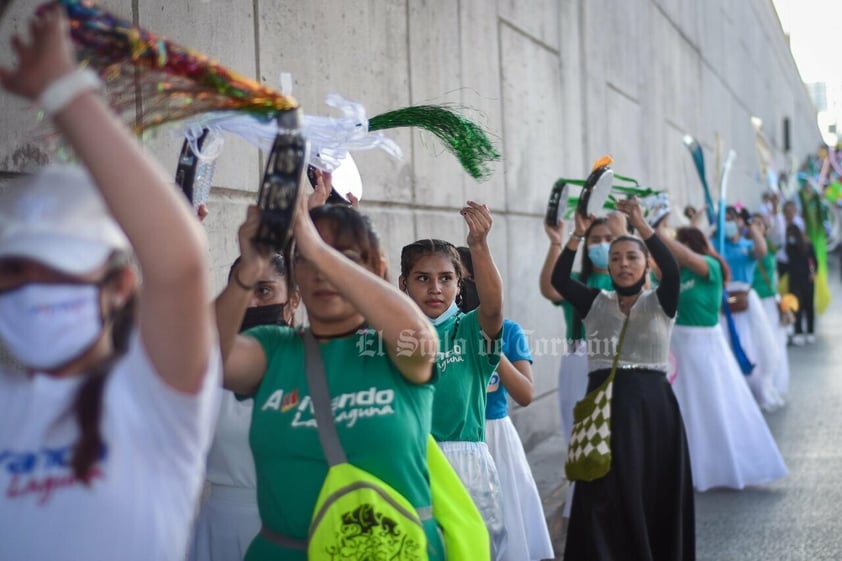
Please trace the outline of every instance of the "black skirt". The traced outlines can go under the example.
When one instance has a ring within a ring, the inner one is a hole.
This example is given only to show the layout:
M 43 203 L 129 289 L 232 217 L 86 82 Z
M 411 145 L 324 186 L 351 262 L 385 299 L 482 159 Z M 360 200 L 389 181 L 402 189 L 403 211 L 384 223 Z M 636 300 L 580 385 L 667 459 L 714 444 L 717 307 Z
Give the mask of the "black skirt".
M 670 385 L 663 372 L 641 369 L 627 370 L 619 369 L 615 378 L 613 391 L 611 439 L 612 461 L 610 473 L 594 482 L 576 482 L 565 548 L 565 561 L 695 561 L 695 530 L 694 499 L 689 454 L 681 414 Z M 598 386 L 609 375 L 609 370 L 598 370 L 590 374 L 588 392 Z

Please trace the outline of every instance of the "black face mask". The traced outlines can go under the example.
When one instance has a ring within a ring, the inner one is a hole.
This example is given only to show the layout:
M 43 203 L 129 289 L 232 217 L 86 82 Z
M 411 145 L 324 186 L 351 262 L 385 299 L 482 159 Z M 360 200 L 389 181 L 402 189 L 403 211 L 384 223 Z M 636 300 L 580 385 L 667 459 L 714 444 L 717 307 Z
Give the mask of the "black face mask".
M 262 325 L 277 325 L 286 326 L 287 323 L 284 317 L 284 308 L 285 304 L 272 304 L 272 305 L 253 307 L 247 308 L 243 321 L 240 328 L 240 332 Z
M 648 268 L 644 273 L 639 280 L 632 285 L 627 287 L 623 287 L 619 286 L 612 280 L 612 284 L 616 292 L 621 296 L 632 296 L 638 294 L 642 289 L 645 283 L 646 277 L 648 273 Z
M 460 309 L 464 314 L 477 308 L 480 304 L 475 282 L 469 279 L 463 279 L 462 284 Z

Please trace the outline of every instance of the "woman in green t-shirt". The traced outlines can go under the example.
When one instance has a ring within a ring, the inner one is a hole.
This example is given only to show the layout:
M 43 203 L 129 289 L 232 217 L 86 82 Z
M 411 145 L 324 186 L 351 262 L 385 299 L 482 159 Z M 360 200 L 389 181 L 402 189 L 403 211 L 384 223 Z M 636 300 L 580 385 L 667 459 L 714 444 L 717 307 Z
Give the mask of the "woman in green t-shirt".
M 426 452 L 431 425 L 433 368 L 438 348 L 437 333 L 411 300 L 384 279 L 386 264 L 370 221 L 352 208 L 337 205 L 319 206 L 308 213 L 302 196 L 295 224 L 293 274 L 310 324 L 309 329 L 318 341 L 330 392 L 338 435 L 350 463 L 384 480 L 421 512 L 432 505 Z M 253 289 L 267 266 L 270 251 L 253 243 L 260 220 L 258 208 L 251 207 L 239 233 L 242 260 L 216 304 L 226 388 L 255 401 L 249 438 L 257 475 L 257 494 L 262 527 L 247 551 L 246 561 L 277 559 L 305 561 L 307 552 L 288 546 L 288 540 L 306 540 L 314 506 L 328 469 L 315 425 L 306 375 L 304 343 L 297 329 L 267 325 L 236 335 Z M 422 517 L 427 536 L 429 559 L 444 560 L 444 551 L 435 519 Z M 376 515 L 367 521 L 350 522 L 343 540 L 377 534 L 381 521 Z
M 442 240 L 422 239 L 402 248 L 400 286 L 434 325 L 440 339 L 435 397 L 433 405 L 432 434 L 466 486 L 484 519 L 492 541 L 492 556 L 500 560 L 505 547 L 505 528 L 502 513 L 498 474 L 485 442 L 486 387 L 500 360 L 503 313 L 502 280 L 494 262 L 487 239 L 492 223 L 492 217 L 486 205 L 469 201 L 461 211 L 469 230 L 467 241 L 474 267 L 474 281 L 480 304 L 476 309 L 464 315 L 460 310 L 457 301 L 463 282 L 461 259 L 454 245 Z
M 760 224 L 762 229 L 762 235 L 767 239 L 767 245 L 770 249 L 765 256 L 757 261 L 757 265 L 755 269 L 752 287 L 759 297 L 761 302 L 777 345 L 780 359 L 775 364 L 772 373 L 772 382 L 781 396 L 785 396 L 788 391 L 790 377 L 787 344 L 788 338 L 786 326 L 781 323 L 781 317 L 779 305 L 780 297 L 777 288 L 776 251 L 768 236 L 768 227 L 765 217 L 757 212 L 752 218 L 753 222 Z
M 727 264 L 713 249 L 701 231 L 694 227 L 679 228 L 673 240 L 664 231 L 665 225 L 657 231 L 680 265 L 680 288 L 676 324 L 672 331 L 670 348 L 677 361 L 673 390 L 681 411 L 689 448 L 694 488 L 699 491 L 720 487 L 741 489 L 746 486 L 764 484 L 786 475 L 787 471 L 775 441 L 724 337 L 719 321 L 722 292 L 729 275 Z

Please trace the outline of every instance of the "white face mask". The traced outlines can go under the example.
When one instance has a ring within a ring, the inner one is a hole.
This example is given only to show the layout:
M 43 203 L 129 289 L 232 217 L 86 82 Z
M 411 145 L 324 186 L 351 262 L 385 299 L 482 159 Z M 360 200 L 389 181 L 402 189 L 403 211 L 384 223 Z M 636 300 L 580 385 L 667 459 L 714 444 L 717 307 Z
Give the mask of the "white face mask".
M 99 302 L 99 288 L 94 284 L 44 284 L 32 283 L 0 295 L 0 338 L 13 356 L 26 367 L 38 370 L 51 370 L 61 366 L 80 355 L 97 341 L 103 328 Z

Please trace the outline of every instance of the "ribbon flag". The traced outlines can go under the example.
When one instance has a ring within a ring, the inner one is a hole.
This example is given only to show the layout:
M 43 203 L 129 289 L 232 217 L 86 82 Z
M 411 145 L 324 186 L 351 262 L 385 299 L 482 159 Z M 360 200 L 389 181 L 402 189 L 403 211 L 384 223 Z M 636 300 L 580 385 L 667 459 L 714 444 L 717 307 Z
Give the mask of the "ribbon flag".
M 685 135 L 683 140 L 690 152 L 696 167 L 697 172 L 703 187 L 705 197 L 706 213 L 709 224 L 713 225 L 715 222 L 715 207 L 706 178 L 703 152 L 700 144 L 695 138 L 689 135 Z

